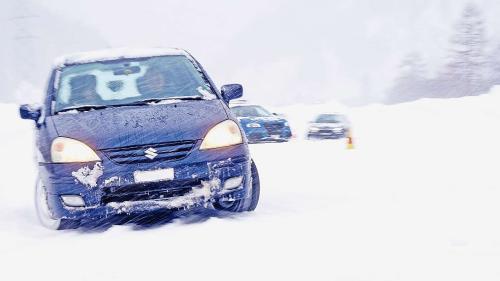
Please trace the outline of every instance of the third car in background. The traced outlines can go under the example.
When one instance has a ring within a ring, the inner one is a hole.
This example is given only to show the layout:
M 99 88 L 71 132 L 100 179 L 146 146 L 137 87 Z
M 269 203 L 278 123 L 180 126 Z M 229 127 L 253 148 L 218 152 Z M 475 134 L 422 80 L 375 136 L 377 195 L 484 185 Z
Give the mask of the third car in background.
M 287 120 L 275 114 L 271 113 L 261 106 L 257 105 L 232 105 L 230 110 L 235 114 L 244 130 L 248 140 L 250 143 L 265 142 L 284 142 L 289 140 L 292 136 L 290 128 Z
M 319 114 L 310 124 L 308 130 L 307 139 L 335 139 L 342 138 L 346 137 L 349 129 L 349 124 L 347 119 L 344 115 L 338 114 Z

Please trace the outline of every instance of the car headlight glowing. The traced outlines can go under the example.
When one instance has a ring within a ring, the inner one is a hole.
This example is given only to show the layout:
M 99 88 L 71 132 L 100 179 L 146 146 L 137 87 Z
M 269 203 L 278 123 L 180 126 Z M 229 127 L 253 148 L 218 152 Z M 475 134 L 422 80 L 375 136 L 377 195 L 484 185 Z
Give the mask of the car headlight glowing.
M 239 144 L 243 143 L 243 139 L 240 130 L 238 126 L 234 121 L 230 120 L 226 120 L 219 123 L 210 129 L 206 135 L 200 147 L 200 150 L 204 150 L 223 147 Z
M 58 137 L 53 140 L 51 147 L 51 159 L 53 163 L 62 163 L 85 162 L 99 161 L 101 160 L 94 150 L 84 143 L 80 141 L 74 139 L 62 137 Z
M 246 127 L 251 128 L 260 128 L 261 126 L 260 124 L 256 123 L 248 123 L 246 126 Z

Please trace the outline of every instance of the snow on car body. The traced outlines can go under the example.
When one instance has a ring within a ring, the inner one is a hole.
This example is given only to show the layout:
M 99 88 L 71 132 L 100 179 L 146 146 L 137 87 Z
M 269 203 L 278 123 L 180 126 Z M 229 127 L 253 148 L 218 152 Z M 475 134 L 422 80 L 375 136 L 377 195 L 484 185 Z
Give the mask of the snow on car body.
M 162 209 L 174 209 L 213 205 L 219 209 L 234 211 L 254 210 L 258 202 L 259 186 L 257 170 L 250 157 L 247 144 L 237 120 L 228 108 L 229 100 L 242 96 L 242 88 L 239 84 L 224 85 L 219 92 L 199 63 L 188 53 L 179 49 L 155 49 L 141 50 L 116 49 L 67 56 L 58 59 L 52 71 L 43 105 L 39 107 L 24 105 L 20 108 L 21 118 L 36 120 L 39 177 L 36 190 L 37 213 L 45 226 L 57 229 L 76 226 L 82 221 L 94 220 L 118 214 L 142 213 Z

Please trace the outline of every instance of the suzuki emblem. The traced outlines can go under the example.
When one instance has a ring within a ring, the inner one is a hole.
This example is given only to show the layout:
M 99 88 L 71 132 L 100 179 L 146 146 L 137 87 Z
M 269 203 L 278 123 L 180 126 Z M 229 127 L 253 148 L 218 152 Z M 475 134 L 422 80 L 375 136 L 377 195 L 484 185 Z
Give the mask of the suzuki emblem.
M 157 150 L 153 148 L 149 147 L 151 148 L 148 148 L 148 149 L 144 151 L 145 154 L 145 158 L 146 157 L 152 160 L 153 159 L 157 156 L 158 156 Z

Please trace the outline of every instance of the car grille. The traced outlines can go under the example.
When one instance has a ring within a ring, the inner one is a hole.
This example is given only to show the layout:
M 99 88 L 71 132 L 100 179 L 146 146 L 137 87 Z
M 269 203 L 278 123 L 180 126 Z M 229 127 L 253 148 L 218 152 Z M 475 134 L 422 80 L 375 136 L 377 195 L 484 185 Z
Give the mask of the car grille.
M 324 128 L 320 128 L 319 133 L 325 133 L 338 134 L 342 134 L 344 133 L 344 129 L 342 128 L 322 127 Z
M 264 126 L 268 132 L 268 134 L 273 134 L 271 135 L 277 134 L 281 134 L 281 132 L 284 126 L 284 124 L 280 123 L 265 123 Z
M 181 159 L 187 156 L 195 145 L 196 141 L 179 141 L 175 142 L 171 142 L 147 145 L 134 146 L 106 149 L 101 150 L 106 156 L 116 163 L 121 164 L 146 163 L 154 161 L 169 161 Z
M 192 187 L 201 185 L 201 179 L 190 179 L 188 180 L 180 180 L 161 182 L 124 185 L 126 186 L 108 187 L 104 188 L 102 197 L 101 198 L 102 203 L 105 204 L 112 202 L 138 201 L 149 200 L 159 200 L 174 197 L 183 196 L 192 190 Z

